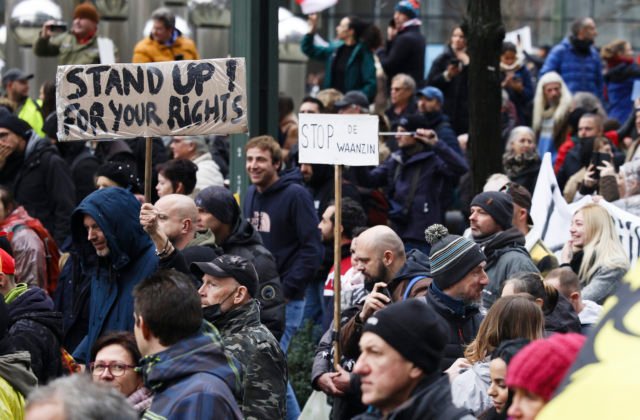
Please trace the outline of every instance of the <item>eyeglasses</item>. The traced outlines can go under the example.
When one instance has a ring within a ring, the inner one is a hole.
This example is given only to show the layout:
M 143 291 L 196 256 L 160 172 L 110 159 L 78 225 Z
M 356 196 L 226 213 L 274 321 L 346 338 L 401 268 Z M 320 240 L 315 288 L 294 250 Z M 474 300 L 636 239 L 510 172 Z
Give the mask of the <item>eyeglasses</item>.
M 116 362 L 106 363 L 100 363 L 92 362 L 89 367 L 91 372 L 93 376 L 99 376 L 103 374 L 105 370 L 109 370 L 110 374 L 115 377 L 118 377 L 124 375 L 127 369 L 132 369 L 137 366 L 130 365 L 123 363 Z

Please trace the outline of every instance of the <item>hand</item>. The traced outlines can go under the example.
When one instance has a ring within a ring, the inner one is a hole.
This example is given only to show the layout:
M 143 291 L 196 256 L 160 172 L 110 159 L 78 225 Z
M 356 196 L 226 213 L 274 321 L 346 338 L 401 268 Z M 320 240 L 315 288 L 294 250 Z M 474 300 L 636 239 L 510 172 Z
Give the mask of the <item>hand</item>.
M 573 242 L 572 240 L 568 240 L 563 247 L 561 254 L 561 259 L 560 263 L 563 264 L 569 264 L 571 261 L 573 257 Z
M 391 26 L 388 26 L 387 29 L 387 37 L 388 41 L 391 41 L 396 37 L 397 33 L 397 29 Z
M 372 291 L 366 298 L 363 307 L 362 311 L 356 316 L 359 316 L 361 321 L 364 322 L 372 315 L 377 311 L 384 308 L 391 300 L 385 295 L 377 291 L 380 289 L 387 287 L 387 283 L 380 282 L 375 284 Z
M 318 20 L 318 14 L 316 13 L 311 13 L 313 14 L 309 14 L 307 18 L 307 22 L 309 27 L 309 32 L 314 34 L 317 30 Z
M 348 392 L 350 388 L 351 380 L 351 374 L 341 367 L 337 366 L 338 372 L 334 373 L 334 374 L 331 378 L 336 389 L 338 389 L 342 393 Z
M 459 65 L 451 64 L 449 64 L 446 71 L 448 80 L 449 79 L 451 79 L 459 75 L 461 71 L 461 69 Z
M 11 146 L 4 142 L 0 142 L 0 169 L 4 167 L 5 164 L 8 157 L 12 154 L 14 149 Z
M 463 358 L 457 358 L 454 362 L 445 372 L 449 375 L 450 383 L 464 370 L 468 369 L 472 366 L 467 359 Z
M 333 396 L 342 396 L 344 393 L 339 389 L 335 385 L 332 379 L 335 376 L 340 374 L 338 373 L 326 372 L 321 375 L 317 380 L 317 385 L 321 391 L 328 395 Z
M 518 93 L 523 92 L 524 88 L 522 80 L 518 77 L 509 80 L 509 87 L 514 91 Z
M 583 179 L 583 184 L 587 187 L 592 188 L 596 185 L 596 181 L 594 177 L 596 172 L 596 170 L 592 163 L 588 167 Z
M 421 129 L 416 130 L 415 138 L 427 145 L 434 146 L 438 142 L 438 138 L 436 132 L 430 129 Z
M 141 206 L 140 217 L 140 222 L 143 228 L 147 233 L 151 235 L 157 233 L 158 229 L 158 221 L 157 217 L 158 211 L 151 203 L 146 203 Z
M 611 162 L 607 161 L 602 161 L 602 166 L 598 166 L 597 168 L 600 172 L 600 176 L 602 177 L 607 176 L 615 176 L 616 174 L 615 168 Z
M 469 138 L 468 134 L 464 133 L 466 134 L 462 134 L 457 137 L 458 143 L 463 153 L 466 153 L 468 146 L 468 142 Z
M 44 38 L 49 38 L 52 36 L 51 25 L 55 24 L 57 22 L 54 20 L 49 20 L 44 23 L 42 28 L 41 31 L 41 37 Z
M 460 60 L 463 65 L 468 65 L 470 61 L 469 55 L 466 52 L 466 50 L 458 50 L 460 51 L 456 51 L 456 58 Z

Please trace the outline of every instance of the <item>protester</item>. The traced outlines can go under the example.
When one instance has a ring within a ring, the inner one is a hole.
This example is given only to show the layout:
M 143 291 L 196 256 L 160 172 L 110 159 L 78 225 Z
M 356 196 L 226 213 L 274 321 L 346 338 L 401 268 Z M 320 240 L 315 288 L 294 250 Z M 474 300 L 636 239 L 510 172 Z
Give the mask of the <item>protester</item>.
M 183 194 L 188 196 L 192 196 L 197 180 L 197 176 L 198 166 L 190 160 L 184 159 L 173 159 L 158 165 L 157 169 L 158 175 L 158 181 L 155 188 L 159 197 L 169 194 Z
M 503 170 L 510 180 L 521 185 L 532 193 L 536 184 L 540 168 L 541 160 L 537 151 L 535 134 L 531 128 L 524 126 L 519 126 L 511 130 L 502 159 Z
M 298 113 L 302 114 L 303 113 L 313 113 L 311 114 L 325 113 L 325 109 L 324 104 L 317 98 L 309 96 L 303 98 L 300 104 L 299 108 Z
M 398 73 L 391 79 L 390 98 L 390 104 L 385 113 L 389 121 L 392 132 L 396 130 L 402 118 L 405 118 L 418 112 L 415 96 L 416 90 L 416 81 L 410 76 L 403 73 Z
M 75 202 L 75 190 L 69 169 L 55 147 L 47 141 L 37 136 L 28 123 L 13 115 L 7 114 L 0 116 L 0 178 L 0 184 L 11 188 L 17 202 L 21 203 L 31 216 L 40 220 L 55 239 L 58 245 L 62 244 L 70 233 L 69 218 Z
M 461 27 L 457 26 L 453 29 L 449 43 L 444 52 L 435 59 L 432 65 L 427 78 L 427 84 L 438 88 L 444 93 L 444 112 L 449 118 L 452 126 L 457 135 L 467 133 L 469 125 L 469 107 L 468 76 L 469 58 L 465 35 Z
M 465 347 L 471 343 L 476 337 L 482 318 L 476 302 L 480 299 L 482 291 L 489 281 L 484 269 L 486 265 L 486 257 L 477 245 L 470 240 L 460 236 L 449 234 L 444 226 L 435 224 L 429 227 L 425 232 L 426 239 L 432 246 L 430 257 L 432 282 L 427 291 L 426 302 L 440 316 L 447 327 L 449 335 L 440 368 L 443 372 L 446 368 L 452 379 L 458 374 L 460 369 L 469 367 L 468 363 L 462 358 Z
M 583 300 L 580 288 L 580 284 L 578 276 L 567 267 L 552 270 L 545 278 L 545 283 L 550 285 L 557 289 L 559 293 L 569 301 L 578 315 L 580 321 L 582 333 L 588 332 L 592 326 L 596 324 L 599 319 L 602 312 L 602 306 L 590 300 Z
M 117 389 L 138 412 L 142 413 L 151 406 L 152 394 L 148 389 L 143 387 L 142 374 L 136 370 L 141 358 L 133 332 L 116 332 L 106 333 L 98 339 L 91 350 L 89 369 L 94 382 L 102 383 Z
M 132 63 L 144 63 L 170 61 L 191 60 L 199 60 L 200 56 L 193 41 L 178 30 L 175 24 L 176 18 L 173 12 L 168 7 L 162 7 L 153 11 L 151 18 L 153 22 L 149 36 L 143 39 L 136 44 L 133 51 Z
M 466 161 L 446 144 L 438 138 L 434 131 L 421 128 L 426 124 L 423 116 L 416 115 L 401 119 L 399 124 L 397 138 L 399 149 L 379 166 L 370 170 L 358 168 L 354 171 L 357 181 L 362 185 L 369 187 L 389 187 L 387 196 L 390 202 L 389 219 L 394 229 L 403 241 L 407 250 L 418 249 L 424 253 L 429 253 L 429 245 L 424 242 L 423 230 L 432 224 L 443 222 L 444 211 L 441 200 L 446 179 L 464 174 L 468 169 Z
M 174 270 L 160 270 L 140 282 L 133 290 L 135 327 L 135 336 L 138 347 L 142 355 L 141 368 L 145 386 L 154 392 L 152 404 L 145 414 L 149 417 L 182 418 L 186 416 L 201 419 L 241 419 L 242 415 L 236 402 L 241 400 L 241 369 L 234 360 L 225 354 L 222 340 L 216 328 L 203 321 L 200 299 L 189 277 Z M 184 362 L 185 353 L 189 354 L 189 363 Z M 166 316 L 170 313 L 180 314 L 180 316 Z
M 546 152 L 550 152 L 554 162 L 559 149 L 565 140 L 569 126 L 568 122 L 572 96 L 562 77 L 554 71 L 550 71 L 540 78 L 536 87 L 533 103 L 533 107 L 532 128 L 536 134 L 539 155 L 542 158 Z
M 546 335 L 556 332 L 562 333 L 571 332 L 581 332 L 580 322 L 577 314 L 570 303 L 564 296 L 560 295 L 556 289 L 550 285 L 546 284 L 538 273 L 518 273 L 507 280 L 501 292 L 502 297 L 525 293 L 531 296 L 535 299 L 535 303 L 541 307 L 544 314 L 544 327 Z
M 564 245 L 560 259 L 561 267 L 566 266 L 570 267 L 579 277 L 583 298 L 602 304 L 607 297 L 614 294 L 622 278 L 629 268 L 629 262 L 628 257 L 619 240 L 613 221 L 605 208 L 595 204 L 588 204 L 574 213 L 571 223 L 570 232 L 570 238 Z
M 415 0 L 408 1 L 404 0 L 397 3 L 394 8 L 393 25 L 387 30 L 388 37 L 385 47 L 377 50 L 381 65 L 388 79 L 392 80 L 399 74 L 405 74 L 412 78 L 416 83 L 421 83 L 424 78 L 425 54 L 426 39 L 419 29 L 422 23 L 420 19 L 420 2 Z M 393 97 L 393 89 L 391 92 Z
M 630 42 L 620 39 L 616 39 L 602 47 L 600 55 L 606 61 L 606 70 L 604 76 L 604 84 L 606 89 L 607 103 L 607 113 L 610 118 L 617 120 L 621 124 L 625 122 L 633 110 L 633 100 L 631 96 L 633 89 L 634 83 L 640 79 L 640 66 L 634 62 L 634 56 Z
M 589 17 L 582 17 L 575 20 L 571 26 L 571 34 L 551 50 L 540 72 L 543 76 L 547 72 L 554 71 L 561 75 L 570 91 L 574 93 L 581 91 L 590 92 L 599 98 L 603 98 L 603 81 L 601 60 L 597 50 L 593 45 L 595 39 L 598 34 L 594 20 Z
M 314 13 L 308 16 L 309 32 L 302 38 L 301 45 L 302 52 L 310 58 L 326 62 L 323 89 L 333 88 L 343 93 L 354 90 L 362 92 L 370 103 L 375 96 L 377 83 L 372 49 L 378 45 L 369 45 L 367 33 L 369 24 L 354 16 L 343 17 L 336 29 L 336 42 L 324 47 L 314 44 L 314 38 L 317 30 L 318 20 L 318 15 Z
M 69 33 L 61 33 L 53 26 L 59 24 L 54 20 L 46 20 L 33 46 L 34 55 L 45 57 L 58 56 L 58 65 L 72 65 L 101 64 L 100 50 L 98 44 L 98 25 L 100 17 L 96 8 L 91 2 L 82 2 L 76 6 L 73 12 L 73 21 Z M 110 39 L 104 37 L 113 46 L 115 55 L 117 58 L 117 49 Z
M 72 227 L 73 241 L 79 249 L 87 240 L 91 243 L 98 257 L 89 275 L 91 284 L 88 331 L 86 336 L 74 351 L 74 357 L 81 363 L 87 363 L 90 350 L 96 340 L 104 333 L 111 330 L 133 331 L 133 319 L 130 315 L 133 311 L 133 302 L 131 292 L 136 284 L 156 270 L 158 265 L 158 250 L 154 250 L 153 244 L 139 223 L 140 204 L 130 192 L 118 187 L 112 187 L 95 191 L 82 201 L 72 214 Z M 81 259 L 90 264 L 90 257 L 81 256 Z
M 205 137 L 201 136 L 191 136 L 187 137 L 177 136 L 171 140 L 170 146 L 174 159 L 188 159 L 197 165 L 198 169 L 196 173 L 196 183 L 194 191 L 196 193 L 209 186 L 223 186 L 224 180 L 219 166 L 213 159 L 211 154 Z
M 245 258 L 228 254 L 217 258 L 210 262 L 200 262 L 191 264 L 191 271 L 203 281 L 199 291 L 204 318 L 218 328 L 226 351 L 239 361 L 245 374 L 242 386 L 244 390 L 241 411 L 246 419 L 284 419 L 286 410 L 287 367 L 284 355 L 276 339 L 260 321 L 259 303 L 256 299 L 259 289 L 258 275 L 253 264 Z
M 504 419 L 513 399 L 513 394 L 506 385 L 507 367 L 513 357 L 525 346 L 529 344 L 530 340 L 522 339 L 507 340 L 502 342 L 492 354 L 492 358 L 489 367 L 491 383 L 487 391 L 492 403 L 492 407 L 488 410 L 478 416 L 479 419 Z
M 513 401 L 507 413 L 511 418 L 533 419 L 549 401 L 563 379 L 571 365 L 577 357 L 580 350 L 586 339 L 581 335 L 573 333 L 566 334 L 555 334 L 549 338 L 536 340 L 532 342 L 517 353 L 508 366 L 506 382 L 510 389 L 514 390 Z
M 508 93 L 510 101 L 514 104 L 517 112 L 519 125 L 529 125 L 531 118 L 531 103 L 534 93 L 534 88 L 532 83 L 531 76 L 524 63 L 524 57 L 518 57 L 518 51 L 516 45 L 505 40 L 502 45 L 500 60 L 500 67 L 502 79 L 501 87 Z
M 4 72 L 2 79 L 2 84 L 6 97 L 15 103 L 17 108 L 15 113 L 21 119 L 28 123 L 39 137 L 46 137 L 43 131 L 44 117 L 46 116 L 38 103 L 29 97 L 29 81 L 35 76 L 17 68 L 12 68 Z
M 140 180 L 137 176 L 135 167 L 130 164 L 114 161 L 108 161 L 97 168 L 95 175 L 96 188 L 101 189 L 111 187 L 118 187 L 126 189 L 135 195 L 141 195 L 143 192 L 143 186 Z
M 12 257 L 0 248 L 0 292 L 3 296 L 9 316 L 8 336 L 16 350 L 29 352 L 31 359 L 31 368 L 38 379 L 38 383 L 42 385 L 62 375 L 63 369 L 61 360 L 62 322 L 62 317 L 60 313 L 54 311 L 54 303 L 44 290 L 36 286 L 29 286 L 24 283 L 16 283 L 14 275 L 14 262 Z
M 569 178 L 563 190 L 563 194 L 567 202 L 579 201 L 583 197 L 587 195 L 602 195 L 601 191 L 614 186 L 617 190 L 617 178 L 615 177 L 614 154 L 612 150 L 612 146 L 605 137 L 598 137 L 593 141 L 592 152 L 588 153 L 588 140 L 585 139 L 581 161 L 585 165 Z M 603 173 L 614 176 L 602 176 Z
M 428 86 L 416 92 L 417 103 L 419 112 L 423 114 L 426 120 L 426 124 L 425 128 L 434 130 L 440 139 L 461 155 L 463 155 L 456 135 L 450 123 L 447 115 L 443 113 L 444 96 L 441 90 L 432 86 Z
M 88 419 L 93 418 L 127 420 L 136 420 L 138 416 L 134 409 L 127 404 L 126 400 L 119 392 L 112 388 L 93 383 L 84 375 L 77 374 L 57 379 L 46 386 L 37 389 L 29 395 L 25 412 L 25 420 L 60 419 Z
M 142 205 L 140 213 L 140 220 L 144 229 L 150 236 L 161 256 L 170 254 L 169 247 L 170 242 L 176 250 L 183 250 L 194 240 L 197 227 L 198 211 L 193 199 L 181 194 L 170 194 L 162 197 L 153 205 L 146 203 Z
M 490 408 L 492 403 L 488 394 L 488 390 L 491 383 L 490 368 L 490 356 L 505 340 L 518 339 L 536 340 L 543 337 L 544 320 L 542 312 L 530 297 L 522 296 L 510 296 L 498 299 L 490 309 L 480 325 L 476 338 L 469 345 L 464 351 L 465 358 L 471 367 L 457 376 L 451 384 L 452 401 L 456 406 L 471 409 L 476 416 Z
M 283 287 L 274 256 L 263 244 L 260 234 L 243 216 L 238 204 L 232 193 L 227 188 L 211 186 L 205 189 L 196 196 L 195 202 L 198 209 L 198 224 L 200 228 L 210 229 L 214 237 L 215 244 L 221 248 L 225 254 L 241 256 L 251 262 L 259 274 L 259 291 L 256 298 L 260 303 L 260 315 L 261 321 L 278 340 L 283 336 L 285 325 L 285 299 L 283 295 Z
M 443 326 L 440 318 L 429 306 L 417 299 L 411 299 L 405 302 L 394 303 L 369 317 L 363 327 L 363 332 L 360 341 L 361 354 L 353 370 L 361 377 L 362 403 L 376 408 L 377 412 L 363 414 L 355 418 L 360 420 L 390 418 L 434 419 L 438 418 L 459 419 L 467 419 L 474 418 L 465 410 L 455 408 L 451 402 L 450 396 L 449 379 L 440 370 L 441 360 L 447 339 L 447 331 Z
M 500 295 L 500 291 L 504 282 L 514 274 L 521 272 L 539 272 L 524 246 L 526 242 L 524 235 L 512 225 L 513 215 L 513 201 L 510 195 L 502 192 L 487 191 L 474 196 L 470 206 L 471 214 L 469 218 L 473 240 L 484 252 L 487 260 L 486 273 L 489 278 L 489 282 L 482 294 L 482 306 L 486 309 L 490 308 L 493 303 Z

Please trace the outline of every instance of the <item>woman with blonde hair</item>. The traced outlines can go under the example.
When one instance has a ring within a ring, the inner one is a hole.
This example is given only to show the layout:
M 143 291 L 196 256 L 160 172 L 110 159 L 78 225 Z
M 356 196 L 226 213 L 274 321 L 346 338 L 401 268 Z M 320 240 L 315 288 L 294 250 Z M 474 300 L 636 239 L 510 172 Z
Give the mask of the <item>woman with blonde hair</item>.
M 570 239 L 566 242 L 561 255 L 561 266 L 569 266 L 578 275 L 582 288 L 582 298 L 602 304 L 607 297 L 614 294 L 622 278 L 629 268 L 629 259 L 624 250 L 616 232 L 613 220 L 605 208 L 596 204 L 588 204 L 574 213 L 570 229 Z
M 535 340 L 543 336 L 544 318 L 542 311 L 530 295 L 521 294 L 499 298 L 490 309 L 480 325 L 476 339 L 469 344 L 464 354 L 471 367 L 456 377 L 451 383 L 452 398 L 455 405 L 473 410 L 476 416 L 493 406 L 487 392 L 491 382 L 489 368 L 491 354 L 503 341 L 518 338 L 524 338 L 530 340 Z

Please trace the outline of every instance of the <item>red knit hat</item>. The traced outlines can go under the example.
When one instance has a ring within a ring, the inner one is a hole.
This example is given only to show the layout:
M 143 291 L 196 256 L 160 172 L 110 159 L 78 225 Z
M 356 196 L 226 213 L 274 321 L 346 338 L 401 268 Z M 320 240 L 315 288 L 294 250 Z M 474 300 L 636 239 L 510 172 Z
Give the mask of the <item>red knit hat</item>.
M 7 252 L 0 248 L 0 273 L 12 275 L 15 273 L 15 263 L 13 258 Z
M 549 401 L 570 367 L 577 357 L 580 350 L 586 340 L 585 336 L 573 333 L 555 334 L 548 338 L 535 340 L 518 352 L 508 365 L 506 382 L 509 387 L 516 387 L 526 390 L 543 398 L 545 402 Z

